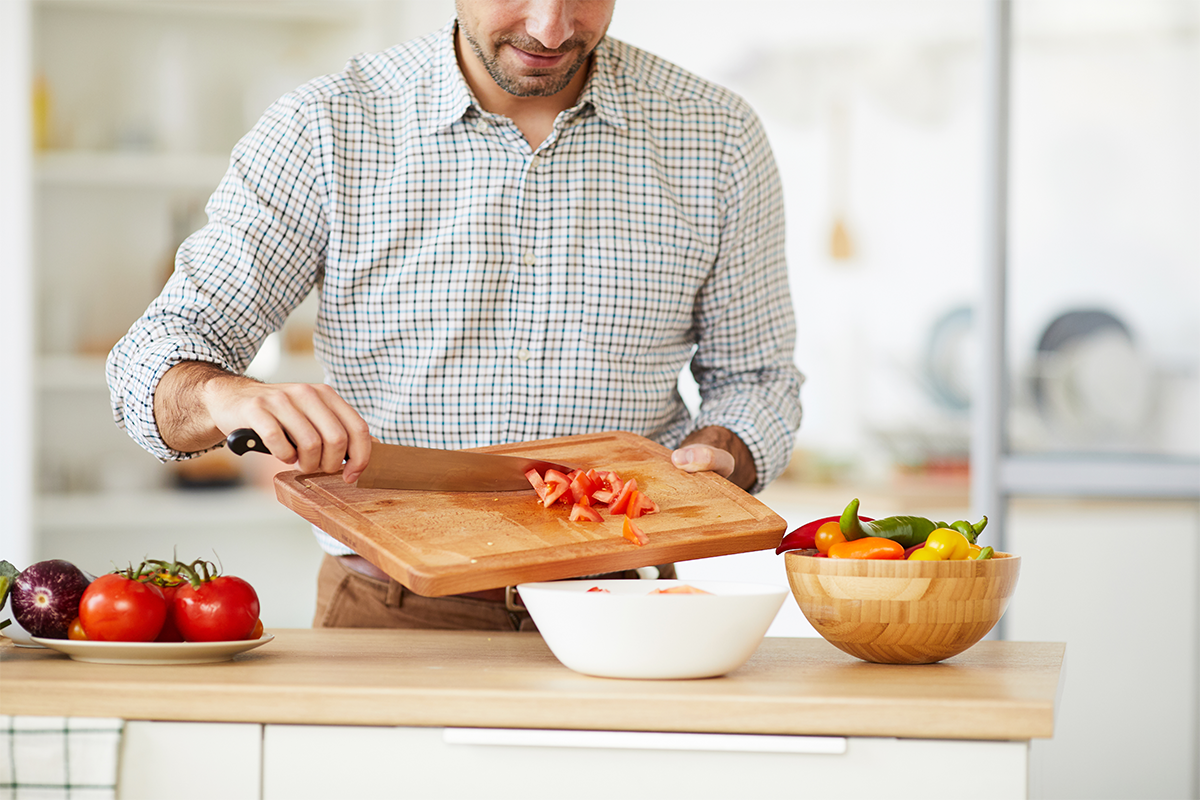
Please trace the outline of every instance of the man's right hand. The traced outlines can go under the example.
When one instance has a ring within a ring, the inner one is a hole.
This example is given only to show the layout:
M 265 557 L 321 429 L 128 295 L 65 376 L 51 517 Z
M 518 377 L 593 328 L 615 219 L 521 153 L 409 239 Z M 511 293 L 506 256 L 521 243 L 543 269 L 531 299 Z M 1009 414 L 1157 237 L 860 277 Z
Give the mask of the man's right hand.
M 183 362 L 170 369 L 159 383 L 154 400 L 156 422 L 165 444 L 178 451 L 193 452 L 212 447 L 237 428 L 253 428 L 275 458 L 304 472 L 342 473 L 346 483 L 353 483 L 369 463 L 372 440 L 365 420 L 342 398 L 327 385 L 296 383 L 266 384 L 244 376 L 232 374 L 214 365 L 201 362 Z

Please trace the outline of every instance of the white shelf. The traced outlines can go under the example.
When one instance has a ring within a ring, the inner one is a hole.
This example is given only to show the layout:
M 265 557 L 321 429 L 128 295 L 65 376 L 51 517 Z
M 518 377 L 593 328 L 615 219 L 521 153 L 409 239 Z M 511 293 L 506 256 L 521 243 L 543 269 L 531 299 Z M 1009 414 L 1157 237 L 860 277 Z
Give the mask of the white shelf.
M 197 189 L 211 192 L 218 184 L 229 164 L 229 155 L 153 153 L 108 151 L 50 151 L 38 155 L 35 164 L 35 178 L 41 186 L 183 189 Z
M 193 16 L 268 20 L 279 22 L 313 22 L 348 25 L 359 24 L 361 16 L 374 0 L 35 0 L 34 8 L 94 11 L 113 13 L 170 15 L 180 17 Z
M 1152 499 L 1200 498 L 1200 461 L 1191 459 L 1149 456 L 1138 457 L 1126 455 L 1107 457 L 1095 454 L 1077 456 L 1065 455 L 1042 455 L 1002 456 L 999 461 L 998 479 L 1001 493 L 1011 496 L 1117 497 Z
M 227 489 L 167 490 L 134 492 L 41 494 L 35 497 L 34 510 L 35 527 L 42 530 L 86 530 L 98 528 L 128 530 L 146 527 L 168 529 L 235 525 L 248 528 L 263 524 L 284 524 L 295 520 L 295 515 L 286 509 L 264 488 L 242 487 Z

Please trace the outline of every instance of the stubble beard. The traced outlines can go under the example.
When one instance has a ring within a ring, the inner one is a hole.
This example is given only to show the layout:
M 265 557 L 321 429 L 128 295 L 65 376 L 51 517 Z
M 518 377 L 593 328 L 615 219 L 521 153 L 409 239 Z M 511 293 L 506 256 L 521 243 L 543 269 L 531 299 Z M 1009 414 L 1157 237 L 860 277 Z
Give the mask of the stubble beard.
M 501 37 L 493 43 L 494 49 L 492 53 L 485 52 L 472 32 L 462 25 L 461 29 L 468 43 L 497 85 L 510 94 L 520 97 L 551 96 L 565 89 L 581 67 L 587 62 L 591 52 L 584 50 L 585 41 L 575 39 L 567 40 L 556 52 L 575 49 L 578 54 L 574 61 L 564 67 L 558 67 L 553 71 L 534 71 L 528 74 L 514 75 L 502 66 L 497 55 L 504 44 L 535 54 L 542 54 L 548 52 L 536 40 L 510 36 Z

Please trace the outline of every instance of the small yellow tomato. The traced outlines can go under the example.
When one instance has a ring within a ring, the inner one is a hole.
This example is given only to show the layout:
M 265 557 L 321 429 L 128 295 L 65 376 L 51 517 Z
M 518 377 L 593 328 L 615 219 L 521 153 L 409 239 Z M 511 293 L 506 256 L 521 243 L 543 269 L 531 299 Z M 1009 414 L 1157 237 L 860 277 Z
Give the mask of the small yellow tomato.
M 823 524 L 819 527 L 815 535 L 815 541 L 816 547 L 821 554 L 828 554 L 830 547 L 835 544 L 842 543 L 846 541 L 845 537 L 842 532 L 838 521 L 831 521 Z

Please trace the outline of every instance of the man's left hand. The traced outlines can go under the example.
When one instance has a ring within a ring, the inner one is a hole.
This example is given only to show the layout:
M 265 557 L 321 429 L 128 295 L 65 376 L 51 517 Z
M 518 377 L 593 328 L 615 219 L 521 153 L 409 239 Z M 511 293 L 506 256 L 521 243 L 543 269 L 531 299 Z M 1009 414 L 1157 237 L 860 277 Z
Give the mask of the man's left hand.
M 748 490 L 757 481 L 757 472 L 752 455 L 740 438 L 725 428 L 711 426 L 695 431 L 686 438 L 680 448 L 672 453 L 672 463 L 677 467 L 688 472 L 712 471 L 728 479 L 740 487 Z

